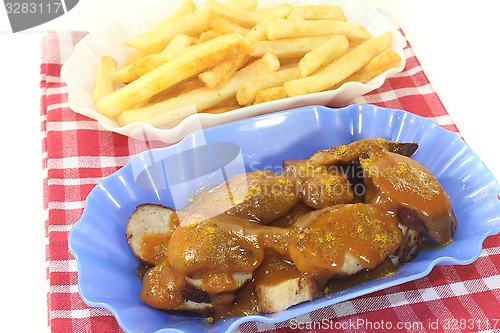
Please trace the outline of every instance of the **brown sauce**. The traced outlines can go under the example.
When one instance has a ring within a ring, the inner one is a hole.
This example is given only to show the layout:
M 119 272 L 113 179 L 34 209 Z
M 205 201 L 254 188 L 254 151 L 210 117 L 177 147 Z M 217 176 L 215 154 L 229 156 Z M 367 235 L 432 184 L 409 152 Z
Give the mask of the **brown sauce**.
M 339 278 L 330 279 L 326 284 L 324 290 L 325 294 L 340 292 L 344 291 L 351 287 L 360 285 L 367 282 L 386 277 L 393 275 L 397 272 L 398 266 L 394 265 L 391 260 L 387 259 L 382 263 L 372 269 L 365 269 L 351 276 Z
M 284 228 L 292 226 L 299 217 L 308 213 L 309 213 L 314 210 L 314 209 L 304 204 L 300 203 L 299 203 L 288 213 L 284 216 L 270 223 L 271 226 L 280 227 Z
M 242 316 L 254 315 L 260 313 L 260 311 L 257 298 L 255 294 L 254 284 L 255 283 L 251 282 L 244 285 L 237 293 L 233 302 L 229 304 L 216 307 L 210 315 L 215 319 L 218 320 L 231 317 Z
M 248 281 L 239 281 L 237 277 L 249 272 L 251 279 L 249 285 L 272 285 L 307 274 L 312 274 L 321 279 L 334 275 L 342 276 L 362 269 L 375 267 L 398 248 L 402 235 L 395 218 L 382 209 L 364 204 L 351 205 L 341 205 L 316 211 L 312 214 L 301 215 L 293 226 L 286 228 L 263 225 L 224 215 L 200 223 L 177 228 L 170 238 L 166 255 L 161 263 L 153 268 L 144 276 L 144 293 L 140 296 L 146 303 L 168 309 L 181 307 L 182 294 L 187 278 L 197 281 L 197 287 L 211 296 L 235 291 Z M 227 309 L 227 304 L 211 304 L 211 311 L 222 317 L 226 316 L 223 309 Z M 246 313 L 254 311 L 240 303 L 237 308 Z M 349 262 L 345 264 L 347 257 L 353 258 L 357 263 Z M 248 304 L 253 306 L 254 301 L 250 299 Z M 235 299 L 242 299 L 237 292 Z
M 454 219 L 449 201 L 439 184 L 426 169 L 407 157 L 388 152 L 385 141 L 368 140 L 317 152 L 304 161 L 286 161 L 284 177 L 264 172 L 257 172 L 235 177 L 233 181 L 199 192 L 185 209 L 179 212 L 181 223 L 168 234 L 146 234 L 142 240 L 143 251 L 158 264 L 144 273 L 143 288 L 140 297 L 147 304 L 165 310 L 181 310 L 192 309 L 192 301 L 198 301 L 196 311 L 218 318 L 255 314 L 261 312 L 256 288 L 260 286 L 278 286 L 283 282 L 307 276 L 313 278 L 325 293 L 344 290 L 350 286 L 393 274 L 398 269 L 387 257 L 396 252 L 403 242 L 403 234 L 400 228 L 401 217 L 397 208 L 404 207 L 416 211 L 423 231 L 428 231 L 431 238 L 443 244 L 451 240 Z M 329 169 L 317 167 L 338 163 L 348 164 L 355 158 L 359 158 L 359 166 L 364 171 L 362 180 L 368 191 L 362 196 L 353 196 L 346 174 L 334 179 L 323 172 Z M 325 186 L 330 179 L 347 190 L 339 202 L 332 201 Z M 312 193 L 315 188 L 327 195 L 319 200 L 321 193 Z M 305 175 L 312 170 L 315 179 Z M 311 200 L 303 200 L 306 193 Z M 228 186 L 233 186 L 233 191 L 227 191 Z
M 161 262 L 166 253 L 171 236 L 176 227 L 179 225 L 179 222 L 177 214 L 170 214 L 168 225 L 168 232 L 155 232 L 147 233 L 142 236 L 140 240 L 140 254 L 142 262 L 148 263 L 153 265 Z
M 264 259 L 262 263 L 254 273 L 252 280 L 243 286 L 236 294 L 233 302 L 227 305 L 222 305 L 215 308 L 212 315 L 216 319 L 220 319 L 237 316 L 243 316 L 257 314 L 261 312 L 259 307 L 258 300 L 255 290 L 255 285 L 275 285 L 289 279 L 298 277 L 301 275 L 292 262 L 277 253 L 273 251 L 266 251 Z
M 396 211 L 401 207 L 405 207 L 417 214 L 421 224 L 427 234 L 437 242 L 447 244 L 452 238 L 456 223 L 451 204 L 448 197 L 439 183 L 425 167 L 408 157 L 388 152 L 375 148 L 368 157 L 360 161 L 369 174 L 368 182 L 372 193 L 368 201 L 383 205 L 388 209 Z
M 333 276 L 343 275 L 359 268 L 373 268 L 380 263 L 389 255 L 395 251 L 401 242 L 402 235 L 395 217 L 383 209 L 376 206 L 361 204 L 353 204 L 337 206 L 316 211 L 316 214 L 298 220 L 294 227 L 297 231 L 295 238 L 291 240 L 289 250 L 294 263 L 301 271 L 313 273 L 320 275 Z
M 256 284 L 265 285 L 276 285 L 286 280 L 296 278 L 301 276 L 301 272 L 299 271 L 291 260 L 273 251 L 266 251 L 263 262 L 259 267 L 254 273 L 253 280 Z
M 143 259 L 147 262 L 154 263 L 158 263 L 165 256 L 172 233 L 170 232 L 168 233 L 149 233 L 142 236 L 141 241 L 141 254 Z
M 162 265 L 160 264 L 148 270 L 143 279 L 143 287 L 141 291 L 140 297 L 142 300 L 146 300 L 146 303 L 153 307 L 161 309 L 181 309 L 184 302 L 184 298 L 182 294 L 182 289 L 186 278 L 176 272 L 168 265 Z

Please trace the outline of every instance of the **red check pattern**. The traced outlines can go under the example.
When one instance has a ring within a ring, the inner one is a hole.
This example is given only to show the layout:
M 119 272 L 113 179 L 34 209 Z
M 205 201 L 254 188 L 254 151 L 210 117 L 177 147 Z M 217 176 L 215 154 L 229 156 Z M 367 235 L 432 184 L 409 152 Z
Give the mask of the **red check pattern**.
M 147 147 L 140 143 L 133 149 L 129 138 L 101 129 L 96 121 L 72 112 L 67 105 L 67 90 L 60 77 L 61 66 L 70 55 L 74 45 L 86 34 L 82 32 L 52 32 L 45 37 L 42 44 L 41 75 L 41 118 L 44 182 L 44 203 L 46 215 L 46 224 L 48 276 L 50 287 L 48 294 L 48 321 L 52 332 L 62 333 L 79 332 L 122 332 L 113 316 L 105 309 L 87 307 L 78 295 L 76 262 L 67 249 L 68 235 L 72 225 L 79 219 L 83 211 L 86 197 L 98 182 L 124 165 L 132 155 Z M 443 332 L 500 331 L 500 234 L 486 239 L 480 257 L 474 263 L 464 266 L 436 266 L 429 275 L 421 279 L 317 310 L 304 316 L 276 324 L 246 323 L 237 328 L 241 332 L 311 332 L 328 331 L 351 332 Z M 407 64 L 403 72 L 387 80 L 381 88 L 355 100 L 356 103 L 372 103 L 380 106 L 403 109 L 431 119 L 443 127 L 453 131 L 459 132 L 430 84 L 409 44 L 404 48 Z

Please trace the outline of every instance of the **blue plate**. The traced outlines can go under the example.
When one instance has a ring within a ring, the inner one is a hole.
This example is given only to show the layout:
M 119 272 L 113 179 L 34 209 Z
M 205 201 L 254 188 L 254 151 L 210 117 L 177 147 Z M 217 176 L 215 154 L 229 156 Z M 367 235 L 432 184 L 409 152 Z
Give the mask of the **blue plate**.
M 372 105 L 353 105 L 345 108 L 334 109 L 318 106 L 300 108 L 239 121 L 210 128 L 190 134 L 176 145 L 165 148 L 150 150 L 135 156 L 121 169 L 98 184 L 88 196 L 83 215 L 70 232 L 69 247 L 78 264 L 80 294 L 87 305 L 109 309 L 125 332 L 229 332 L 245 321 L 277 322 L 292 318 L 326 306 L 426 276 L 435 265 L 469 264 L 478 258 L 485 237 L 500 232 L 500 204 L 498 198 L 500 187 L 494 177 L 477 156 L 459 136 L 442 128 L 429 120 L 404 111 L 377 107 Z M 400 267 L 396 274 L 357 285 L 343 291 L 297 305 L 285 311 L 268 315 L 258 315 L 227 319 L 208 325 L 204 319 L 169 315 L 146 305 L 138 299 L 142 283 L 134 273 L 138 262 L 130 250 L 125 234 L 127 220 L 139 203 L 158 203 L 177 208 L 183 207 L 196 189 L 211 184 L 219 183 L 228 177 L 242 172 L 265 169 L 280 171 L 282 159 L 296 159 L 305 158 L 317 150 L 369 137 L 405 142 L 417 142 L 419 147 L 413 158 L 427 167 L 443 186 L 449 195 L 457 218 L 457 230 L 453 242 L 444 248 L 422 250 L 413 261 Z

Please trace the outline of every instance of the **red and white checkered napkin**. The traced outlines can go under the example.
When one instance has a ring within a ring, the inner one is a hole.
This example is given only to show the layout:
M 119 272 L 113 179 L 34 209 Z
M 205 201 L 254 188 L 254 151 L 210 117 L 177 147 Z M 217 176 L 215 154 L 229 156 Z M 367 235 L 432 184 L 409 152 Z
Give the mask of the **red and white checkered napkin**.
M 76 262 L 68 250 L 67 240 L 71 227 L 81 216 L 88 193 L 100 180 L 122 167 L 136 151 L 131 152 L 129 138 L 100 129 L 96 121 L 74 113 L 68 108 L 66 88 L 60 77 L 61 64 L 70 56 L 74 45 L 86 34 L 82 32 L 59 32 L 47 34 L 42 43 L 41 86 L 41 105 L 43 144 L 43 159 L 45 198 L 48 274 L 50 289 L 48 296 L 49 324 L 53 332 L 67 333 L 74 332 L 121 332 L 116 320 L 106 309 L 87 307 L 78 295 Z M 496 327 L 500 330 L 500 300 L 500 235 L 488 237 L 478 260 L 471 265 L 437 267 L 427 276 L 418 280 L 324 308 L 295 319 L 278 324 L 246 323 L 239 327 L 240 332 L 283 332 L 291 330 L 316 331 L 333 328 L 339 331 L 353 332 L 368 331 L 399 331 L 399 325 L 403 330 L 423 332 L 452 331 L 474 331 Z M 381 88 L 363 97 L 356 99 L 355 103 L 372 103 L 380 106 L 403 109 L 432 119 L 443 127 L 456 132 L 456 128 L 427 79 L 409 44 L 405 49 L 407 65 L 403 72 L 387 81 Z M 439 317 L 439 328 L 436 321 Z

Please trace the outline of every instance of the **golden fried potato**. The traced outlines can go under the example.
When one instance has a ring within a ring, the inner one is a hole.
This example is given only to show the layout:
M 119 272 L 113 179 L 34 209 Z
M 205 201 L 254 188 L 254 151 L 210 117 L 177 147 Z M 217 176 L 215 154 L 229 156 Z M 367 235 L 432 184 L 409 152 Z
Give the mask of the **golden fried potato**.
M 366 83 L 380 74 L 391 68 L 396 67 L 401 61 L 402 59 L 394 50 L 390 49 L 385 51 L 374 58 L 365 66 L 358 71 L 354 73 L 338 84 L 334 86 L 334 89 L 338 87 L 342 84 L 346 82 L 357 82 Z
M 298 66 L 302 77 L 308 76 L 315 72 L 320 68 L 330 63 L 335 59 L 347 52 L 349 48 L 349 42 L 345 36 L 341 35 L 336 35 L 315 47 L 300 60 Z
M 260 91 L 277 86 L 282 86 L 286 82 L 300 77 L 300 70 L 296 67 L 290 67 L 292 68 L 283 69 L 275 72 L 254 76 L 242 83 L 238 89 L 236 95 L 237 102 L 241 105 L 251 105 Z
M 264 19 L 268 16 L 266 13 L 260 13 L 255 11 L 242 9 L 230 6 L 225 5 L 217 2 L 213 0 L 208 0 L 206 6 L 209 14 L 209 18 L 212 19 L 216 17 L 222 17 L 232 22 L 241 26 L 249 29 L 253 27 L 260 21 Z
M 177 114 L 172 112 L 180 108 L 186 108 L 193 107 L 198 112 L 208 109 L 234 96 L 241 83 L 251 77 L 255 76 L 257 73 L 270 72 L 278 70 L 280 65 L 278 59 L 273 54 L 269 54 L 243 68 L 233 75 L 231 79 L 218 89 L 212 89 L 205 87 L 193 90 L 175 97 L 153 105 L 140 108 L 127 110 L 123 112 L 117 117 L 118 123 L 122 126 L 134 122 L 146 122 L 156 126 L 162 126 L 171 122 L 173 117 L 175 118 Z
M 103 56 L 102 58 L 97 72 L 93 94 L 93 98 L 94 102 L 107 95 L 108 95 L 114 91 L 114 82 L 112 78 L 113 73 L 115 72 L 117 67 L 117 63 L 115 59 L 109 56 Z
M 118 82 L 128 83 L 133 81 L 163 64 L 179 56 L 184 49 L 192 44 L 193 38 L 182 33 L 175 36 L 161 53 L 154 54 L 143 56 L 139 59 L 131 60 L 130 64 L 113 73 L 112 78 Z
M 262 90 L 258 92 L 255 98 L 254 104 L 258 104 L 271 101 L 289 97 L 287 93 L 286 94 L 286 90 L 283 86 L 279 86 L 277 87 L 273 87 Z
M 201 10 L 202 11 L 193 12 L 186 15 L 181 18 L 154 28 L 143 33 L 124 42 L 128 46 L 133 48 L 145 54 L 160 53 L 177 34 L 182 33 L 192 36 L 201 33 L 210 29 L 210 22 L 207 11 Z
M 267 36 L 269 40 L 274 40 L 286 38 L 310 36 L 331 35 L 345 35 L 350 40 L 357 40 L 364 41 L 372 38 L 371 34 L 363 27 L 357 24 L 335 20 L 315 20 L 313 21 L 296 18 L 294 19 L 277 19 L 270 23 L 267 30 Z
M 244 53 L 248 53 L 250 48 L 241 35 L 234 34 L 218 37 L 205 43 L 198 44 L 183 52 L 177 57 L 166 63 L 145 74 L 136 80 L 106 96 L 97 101 L 97 107 L 99 112 L 109 117 L 114 117 L 126 110 L 131 109 L 158 93 L 186 79 L 213 67 L 235 54 Z
M 251 48 L 250 55 L 258 57 L 268 53 L 273 53 L 281 59 L 285 59 L 301 57 L 313 49 L 324 44 L 334 36 L 328 35 L 326 36 L 298 37 L 267 41 L 259 41 L 252 43 Z
M 294 7 L 290 14 L 290 17 L 299 17 L 303 19 L 310 20 L 333 20 L 346 21 L 346 18 L 341 7 L 337 6 L 329 5 L 306 5 L 302 6 L 298 6 Z
M 348 81 L 366 82 L 399 63 L 402 59 L 392 50 L 382 53 L 391 46 L 391 35 L 387 32 L 375 38 L 363 26 L 348 21 L 341 7 L 333 5 L 308 5 L 294 6 L 285 3 L 274 7 L 264 8 L 258 7 L 257 0 L 207 0 L 205 6 L 198 8 L 193 0 L 185 0 L 157 26 L 127 40 L 123 43 L 132 49 L 128 58 L 119 65 L 104 57 L 97 75 L 93 98 L 98 112 L 112 119 L 122 126 L 135 122 L 144 122 L 157 126 L 173 127 L 194 112 L 220 113 L 263 102 L 336 88 Z
M 198 75 L 199 79 L 208 87 L 214 89 L 219 87 L 230 79 L 234 73 L 235 73 L 249 60 L 248 54 L 244 53 L 236 54 L 230 59 L 217 65 L 211 69 Z
M 323 91 L 329 89 L 366 65 L 373 58 L 390 47 L 392 42 L 392 36 L 390 32 L 386 32 L 379 36 L 369 40 L 361 44 L 334 61 L 315 74 L 295 80 L 286 82 L 284 86 L 289 96 L 295 96 Z

